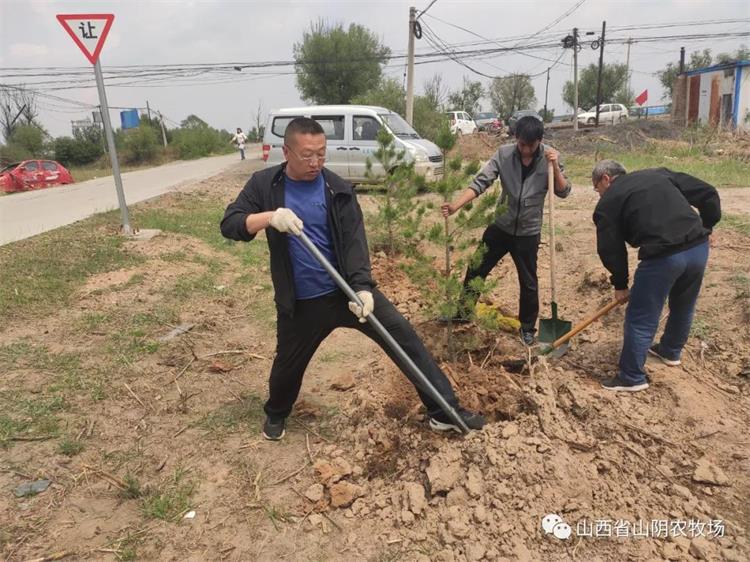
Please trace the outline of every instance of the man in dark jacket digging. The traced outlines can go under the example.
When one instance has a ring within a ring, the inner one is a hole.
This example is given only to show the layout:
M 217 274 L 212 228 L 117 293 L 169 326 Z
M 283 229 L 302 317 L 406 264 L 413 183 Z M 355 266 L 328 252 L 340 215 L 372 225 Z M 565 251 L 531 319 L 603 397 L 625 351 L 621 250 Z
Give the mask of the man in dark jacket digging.
M 607 390 L 635 392 L 649 387 L 643 366 L 649 353 L 671 367 L 680 365 L 680 355 L 689 335 L 695 308 L 708 258 L 710 233 L 721 217 L 720 198 L 715 188 L 695 177 L 663 168 L 649 169 L 628 173 L 620 163 L 610 160 L 598 162 L 592 172 L 592 184 L 601 197 L 592 216 L 597 230 L 597 250 L 603 265 L 610 271 L 616 299 L 630 298 L 625 317 L 618 376 L 601 384 Z M 632 289 L 628 292 L 628 259 L 626 243 L 640 249 L 638 255 L 640 262 L 635 272 Z M 664 303 L 668 299 L 669 317 L 659 343 L 653 344 Z
M 230 204 L 221 223 L 221 232 L 226 238 L 251 242 L 258 232 L 265 229 L 270 253 L 271 271 L 277 310 L 277 346 L 269 383 L 269 397 L 264 407 L 266 418 L 263 428 L 264 438 L 279 441 L 285 433 L 285 422 L 298 396 L 306 367 L 320 344 L 335 328 L 342 327 L 357 329 L 378 343 L 413 383 L 428 412 L 430 427 L 438 431 L 461 430 L 423 389 L 365 318 L 370 314 L 374 314 L 441 395 L 457 412 L 470 429 L 481 429 L 485 423 L 482 416 L 460 408 L 450 383 L 407 321 L 375 286 L 371 276 L 369 256 L 362 213 L 352 186 L 322 166 L 326 156 L 326 136 L 318 121 L 301 117 L 292 120 L 285 131 L 284 146 L 285 163 L 254 173 L 234 203 Z M 323 267 L 296 237 L 303 231 L 358 295 L 364 306 L 349 301 Z

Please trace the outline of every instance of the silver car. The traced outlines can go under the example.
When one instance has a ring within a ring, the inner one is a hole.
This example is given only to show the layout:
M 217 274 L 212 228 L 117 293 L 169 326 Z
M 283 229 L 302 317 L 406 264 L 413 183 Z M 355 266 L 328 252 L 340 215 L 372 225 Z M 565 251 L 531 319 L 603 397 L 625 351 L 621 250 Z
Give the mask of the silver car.
M 314 119 L 324 128 L 327 140 L 326 160 L 325 167 L 353 183 L 367 182 L 385 175 L 384 167 L 373 157 L 378 145 L 376 138 L 380 129 L 384 127 L 394 136 L 397 147 L 403 151 L 407 162 L 414 162 L 416 171 L 430 181 L 440 179 L 443 174 L 443 154 L 436 145 L 420 136 L 400 115 L 382 107 L 350 105 L 330 105 L 280 109 L 271 112 L 268 117 L 263 140 L 263 157 L 267 167 L 279 164 L 284 161 L 282 149 L 284 132 L 291 119 L 304 116 Z M 366 174 L 368 157 L 372 164 L 369 179 Z

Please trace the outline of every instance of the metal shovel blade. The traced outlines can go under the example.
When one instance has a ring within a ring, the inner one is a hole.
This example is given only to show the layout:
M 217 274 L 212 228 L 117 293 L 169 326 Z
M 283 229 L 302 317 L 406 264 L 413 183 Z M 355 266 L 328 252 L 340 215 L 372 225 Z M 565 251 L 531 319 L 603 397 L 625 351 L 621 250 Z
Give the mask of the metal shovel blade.
M 553 302 L 552 305 L 552 319 L 540 319 L 538 341 L 541 343 L 551 344 L 571 330 L 572 326 L 572 322 L 559 319 L 557 315 L 557 303 Z

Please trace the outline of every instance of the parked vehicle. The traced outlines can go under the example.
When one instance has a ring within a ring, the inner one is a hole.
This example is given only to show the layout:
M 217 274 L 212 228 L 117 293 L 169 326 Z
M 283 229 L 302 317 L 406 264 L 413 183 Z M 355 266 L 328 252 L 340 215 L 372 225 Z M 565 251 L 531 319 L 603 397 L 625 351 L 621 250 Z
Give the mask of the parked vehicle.
M 450 129 L 451 133 L 460 135 L 465 134 L 474 134 L 478 129 L 476 122 L 473 119 L 467 112 L 461 111 L 448 111 L 446 114 L 450 122 Z
M 542 118 L 535 110 L 528 109 L 524 110 L 518 110 L 513 113 L 507 120 L 508 130 L 508 134 L 511 136 L 515 135 L 515 126 L 518 120 L 526 116 L 532 116 L 542 121 L 544 120 Z
M 406 162 L 414 162 L 416 171 L 430 181 L 441 178 L 443 173 L 443 158 L 440 149 L 433 143 L 421 137 L 400 115 L 382 107 L 353 105 L 331 105 L 288 108 L 271 111 L 268 117 L 263 140 L 263 158 L 268 168 L 284 161 L 282 148 L 284 143 L 283 137 L 287 126 L 292 119 L 303 116 L 315 119 L 324 129 L 327 140 L 325 167 L 353 183 L 361 183 L 384 176 L 386 171 L 373 154 L 378 149 L 377 134 L 383 126 L 394 136 L 397 149 L 403 151 Z M 366 175 L 368 157 L 371 162 L 370 179 Z
M 490 112 L 483 112 L 477 114 L 474 119 L 479 131 L 484 131 L 492 133 L 497 133 L 502 129 L 503 125 L 502 119 L 499 118 L 496 113 Z
M 49 160 L 25 160 L 25 161 L 13 163 L 0 170 L 0 191 L 9 192 L 22 191 L 45 188 L 56 185 L 61 185 L 75 183 L 69 171 L 58 162 Z
M 622 104 L 604 104 L 600 106 L 599 124 L 613 124 L 617 122 L 622 122 L 628 118 L 629 110 Z M 578 113 L 578 120 L 579 124 L 584 124 L 593 125 L 596 121 L 596 106 L 583 113 Z

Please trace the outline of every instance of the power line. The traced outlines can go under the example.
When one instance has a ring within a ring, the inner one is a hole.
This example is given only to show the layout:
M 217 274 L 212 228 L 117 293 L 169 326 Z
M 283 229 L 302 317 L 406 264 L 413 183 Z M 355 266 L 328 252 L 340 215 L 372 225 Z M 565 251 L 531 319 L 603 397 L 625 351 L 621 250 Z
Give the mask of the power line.
M 415 21 L 420 19 L 422 15 L 426 14 L 427 11 L 434 5 L 437 0 L 432 0 L 428 6 L 423 10 L 420 12 Z

